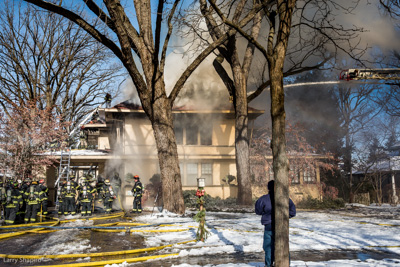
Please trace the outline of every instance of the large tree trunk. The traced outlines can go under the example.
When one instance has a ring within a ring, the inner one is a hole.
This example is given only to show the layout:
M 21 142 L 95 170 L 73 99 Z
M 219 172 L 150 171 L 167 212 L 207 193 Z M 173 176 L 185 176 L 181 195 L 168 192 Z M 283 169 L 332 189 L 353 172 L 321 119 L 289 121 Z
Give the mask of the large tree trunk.
M 168 99 L 164 98 L 156 101 L 153 106 L 153 111 L 152 124 L 154 132 L 158 153 L 159 163 L 161 172 L 162 190 L 164 209 L 180 214 L 184 214 L 185 210 L 179 165 L 178 154 L 173 126 L 172 111 L 169 107 L 170 103 Z
M 289 178 L 288 180 L 289 165 L 286 153 L 285 120 L 284 98 L 282 63 L 282 66 L 270 66 L 271 84 L 270 90 L 271 92 L 271 106 L 272 128 L 272 140 L 273 162 L 273 166 L 275 181 L 275 221 L 275 260 L 276 266 L 284 267 L 289 266 Z
M 163 78 L 158 77 L 154 80 L 151 98 L 141 96 L 142 107 L 150 119 L 154 133 L 158 154 L 159 164 L 161 173 L 162 189 L 163 203 L 166 210 L 179 214 L 183 214 L 185 212 L 179 163 L 176 141 L 173 124 L 172 109 L 172 105 L 170 100 L 165 93 L 165 86 Z M 140 95 L 142 93 L 138 90 Z
M 274 41 L 275 31 L 275 17 L 272 13 L 269 19 L 271 23 L 270 33 L 268 39 L 268 67 L 271 84 L 270 88 L 271 102 L 272 136 L 273 170 L 274 170 L 275 186 L 275 266 L 284 267 L 289 267 L 289 171 L 289 162 L 286 154 L 285 119 L 284 99 L 283 76 L 283 68 L 287 49 L 287 45 L 290 33 L 292 14 L 296 1 L 294 0 L 286 1 L 278 0 L 279 28 L 276 38 L 276 47 L 272 49 Z
M 248 108 L 246 92 L 247 90 L 246 82 L 240 69 L 236 69 L 237 73 L 234 74 L 235 78 L 236 99 L 235 104 L 235 112 L 236 116 L 235 125 L 235 143 L 236 161 L 237 171 L 238 191 L 237 204 L 249 206 L 252 205 L 252 190 L 250 178 L 249 150 L 248 127 Z M 237 80 L 237 77 L 243 78 Z

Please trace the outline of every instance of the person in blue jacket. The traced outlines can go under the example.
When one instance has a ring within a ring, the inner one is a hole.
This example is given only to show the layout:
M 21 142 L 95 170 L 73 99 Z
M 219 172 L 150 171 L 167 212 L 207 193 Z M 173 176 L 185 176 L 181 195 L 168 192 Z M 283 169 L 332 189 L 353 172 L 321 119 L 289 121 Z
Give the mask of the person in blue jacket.
M 264 195 L 257 200 L 255 204 L 255 213 L 258 215 L 262 215 L 261 220 L 261 224 L 264 225 L 264 230 L 263 249 L 265 252 L 265 265 L 269 267 L 274 263 L 274 253 L 275 231 L 275 225 L 274 202 L 274 180 L 270 180 L 267 185 L 269 192 L 268 194 Z M 296 213 L 296 209 L 293 201 L 289 198 L 289 218 L 295 217 Z

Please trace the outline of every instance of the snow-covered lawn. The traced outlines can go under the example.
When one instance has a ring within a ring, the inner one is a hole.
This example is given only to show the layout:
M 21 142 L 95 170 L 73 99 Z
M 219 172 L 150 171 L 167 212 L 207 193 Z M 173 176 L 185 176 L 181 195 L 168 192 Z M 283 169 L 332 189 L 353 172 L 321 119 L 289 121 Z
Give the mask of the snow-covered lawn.
M 318 262 L 310 261 L 292 261 L 290 266 L 400 266 L 400 206 L 394 207 L 387 206 L 381 207 L 372 206 L 363 208 L 362 212 L 333 211 L 329 212 L 298 211 L 296 217 L 290 220 L 290 252 L 312 250 L 320 251 L 335 250 L 360 250 L 359 255 L 354 259 L 322 261 Z M 246 253 L 262 252 L 263 227 L 260 223 L 260 216 L 248 213 L 207 212 L 206 223 L 211 235 L 204 242 L 192 243 L 176 246 L 171 253 L 177 253 L 181 256 L 218 255 L 224 256 L 224 254 L 241 252 Z M 146 237 L 147 246 L 156 246 L 193 239 L 196 229 L 186 232 L 165 233 Z M 187 227 L 194 224 L 192 218 L 184 218 L 167 213 L 160 213 L 152 216 L 148 215 L 141 216 L 140 220 L 150 223 L 177 223 L 182 227 Z M 374 259 L 366 253 L 360 253 L 366 251 L 385 251 L 388 255 L 392 254 L 396 257 L 380 260 Z M 217 266 L 264 266 L 263 262 L 239 263 L 236 262 Z M 399 214 L 388 219 L 386 215 L 394 213 Z M 202 266 L 182 264 L 174 266 Z
M 290 250 L 292 254 L 298 256 L 290 262 L 292 266 L 400 266 L 400 206 L 393 207 L 387 206 L 382 207 L 372 206 L 353 206 L 351 210 L 329 211 L 298 211 L 296 217 L 290 220 Z M 259 260 L 263 253 L 262 249 L 263 227 L 260 222 L 260 216 L 250 213 L 206 212 L 206 224 L 210 234 L 204 242 L 193 242 L 177 245 L 155 252 L 159 254 L 167 254 L 178 253 L 177 259 L 165 258 L 139 263 L 112 265 L 108 266 L 177 266 L 181 267 L 196 266 L 216 266 L 220 267 L 231 266 L 264 266 L 263 260 L 252 261 L 250 255 L 256 255 Z M 189 212 L 183 217 L 165 211 L 161 213 L 145 213 L 135 218 L 135 222 L 141 222 L 155 225 L 139 229 L 190 229 L 185 231 L 173 232 L 145 233 L 133 233 L 143 237 L 145 247 L 154 247 L 182 242 L 195 239 L 198 224 L 192 219 L 194 212 Z M 100 247 L 91 244 L 75 230 L 62 230 L 48 236 L 42 244 L 38 246 L 34 254 L 54 254 L 54 246 L 58 254 L 87 253 L 99 251 Z M 329 259 L 312 256 L 332 252 L 353 252 L 350 254 L 342 253 L 336 258 L 331 255 Z M 84 221 L 71 222 L 70 226 L 90 226 L 92 222 Z M 129 233 L 124 232 L 114 234 L 120 241 L 127 240 Z M 208 258 L 207 263 L 200 264 L 202 258 Z M 187 265 L 188 259 L 198 259 Z M 228 257 L 240 253 L 241 257 Z M 167 224 L 162 227 L 156 224 Z M 109 251 L 106 247 L 101 251 Z M 85 261 L 90 259 L 78 259 Z M 59 243 L 60 239 L 65 242 Z

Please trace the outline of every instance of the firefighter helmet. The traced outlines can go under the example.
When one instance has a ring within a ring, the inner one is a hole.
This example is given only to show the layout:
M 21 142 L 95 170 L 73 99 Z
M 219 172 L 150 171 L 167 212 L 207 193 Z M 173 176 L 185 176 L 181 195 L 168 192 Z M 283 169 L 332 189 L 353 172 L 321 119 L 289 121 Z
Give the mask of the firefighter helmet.
M 39 184 L 44 184 L 44 179 L 40 179 L 39 182 Z
M 134 178 L 135 180 L 139 180 L 141 178 L 137 175 L 135 175 Z
M 36 181 L 32 181 L 32 185 L 37 185 L 39 183 Z
M 110 185 L 110 181 L 111 180 L 107 179 L 103 182 L 107 185 Z
M 22 184 L 22 180 L 20 179 L 17 180 L 18 184 Z

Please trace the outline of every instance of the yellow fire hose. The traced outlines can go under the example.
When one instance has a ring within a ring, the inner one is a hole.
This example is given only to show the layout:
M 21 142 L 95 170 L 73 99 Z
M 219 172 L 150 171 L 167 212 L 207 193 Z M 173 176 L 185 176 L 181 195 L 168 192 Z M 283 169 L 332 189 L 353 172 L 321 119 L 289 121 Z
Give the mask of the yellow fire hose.
M 118 224 L 118 222 L 113 222 L 115 223 L 111 223 L 99 224 L 94 225 L 98 227 L 100 226 L 103 227 L 111 226 L 114 226 Z
M 168 232 L 181 232 L 191 230 L 188 228 L 186 229 L 177 229 L 159 230 L 143 230 L 125 229 L 127 230 L 121 229 L 91 229 L 92 231 L 103 232 L 126 232 L 129 230 L 130 233 L 135 233 L 133 232 L 141 233 L 145 233 Z
M 22 224 L 10 225 L 0 226 L 0 230 L 7 230 L 7 228 L 25 228 L 31 226 L 37 226 L 51 224 L 55 223 L 50 221 L 48 222 L 40 222 L 36 223 Z M 115 218 L 120 217 L 124 214 L 122 213 L 116 213 L 116 214 L 104 216 L 100 216 L 96 217 L 88 218 L 88 220 L 101 220 Z M 57 219 L 59 218 L 51 217 L 47 217 L 50 219 L 56 220 L 58 224 L 59 223 L 64 223 L 73 222 L 78 220 L 80 219 L 62 220 Z M 35 231 L 37 230 L 36 228 Z
M 7 228 L 18 227 L 25 227 L 41 225 L 48 224 L 52 224 L 49 226 L 55 226 L 60 223 L 72 222 L 78 220 L 78 219 L 69 220 L 65 220 L 61 221 L 57 218 L 53 217 L 47 217 L 54 220 L 56 220 L 56 222 L 51 222 L 33 223 L 29 224 L 13 225 L 4 226 L 0 227 L 0 231 L 2 229 L 7 230 Z M 53 230 L 49 230 L 45 228 L 40 228 L 32 230 L 27 230 L 23 231 L 10 233 L 0 234 L 0 240 L 3 239 L 17 236 L 29 233 L 48 233 L 51 231 L 55 231 Z M 100 220 L 114 218 L 124 216 L 124 212 L 122 212 L 111 215 L 103 216 L 89 218 L 89 220 Z
M 80 219 L 88 220 L 100 220 L 116 218 L 124 216 L 124 214 L 123 212 L 119 212 L 111 215 L 101 216 L 92 217 L 85 219 L 87 218 L 82 218 Z M 79 219 L 66 219 L 59 222 L 62 223 L 73 222 L 79 220 Z M 55 217 L 50 217 L 53 218 Z
M 55 222 L 49 221 L 48 222 L 34 223 L 22 224 L 10 225 L 0 226 L 0 230 L 7 230 L 7 228 L 25 227 L 34 226 L 43 225 L 52 224 Z
M 4 254 L 0 254 L 0 258 L 17 259 L 40 259 L 44 258 L 53 259 L 58 259 L 77 258 L 94 257 L 111 256 L 131 254 L 134 254 L 146 252 L 159 250 L 176 245 L 186 244 L 187 243 L 194 242 L 197 240 L 188 240 L 190 241 L 185 241 L 173 244 L 166 245 L 162 246 L 154 247 L 139 249 L 128 250 L 108 252 L 93 253 L 71 254 L 48 255 L 16 255 Z
M 28 233 L 37 233 L 39 231 L 47 229 L 45 228 L 39 228 L 37 229 L 24 231 L 9 233 L 4 234 L 0 234 L 0 240 L 3 239 L 11 237 L 13 237 L 21 235 Z M 55 226 L 61 222 L 57 219 L 58 220 L 51 225 L 51 226 Z
M 76 267 L 97 266 L 102 266 L 116 264 L 120 264 L 124 262 L 131 263 L 145 261 L 153 259 L 163 258 L 167 257 L 178 256 L 179 254 L 180 253 L 175 253 L 173 254 L 168 254 L 152 256 L 140 257 L 124 259 L 112 260 L 105 261 L 91 262 L 84 262 L 68 264 L 55 265 L 51 265 L 35 266 L 33 267 L 58 267 L 62 266 L 67 267 Z

